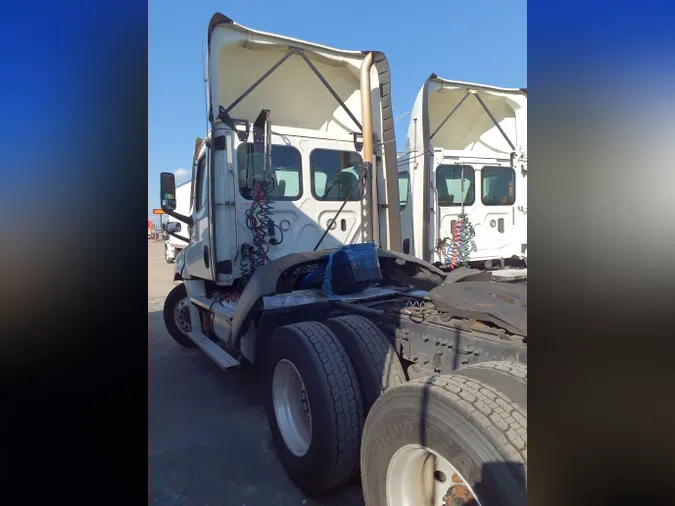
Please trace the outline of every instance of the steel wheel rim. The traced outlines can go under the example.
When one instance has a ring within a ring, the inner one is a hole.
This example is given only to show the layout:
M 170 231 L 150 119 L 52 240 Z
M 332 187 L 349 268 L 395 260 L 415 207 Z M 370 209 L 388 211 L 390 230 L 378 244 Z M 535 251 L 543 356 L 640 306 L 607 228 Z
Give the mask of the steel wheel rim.
M 389 464 L 386 477 L 387 506 L 441 506 L 450 505 L 481 506 L 468 482 L 449 461 L 432 450 L 421 446 L 409 444 L 402 447 L 394 455 Z
M 174 320 L 177 326 L 182 332 L 187 334 L 192 331 L 191 325 L 191 321 L 190 316 L 188 298 L 183 298 L 178 302 L 174 308 Z
M 273 375 L 272 386 L 273 405 L 277 424 L 282 437 L 287 447 L 294 455 L 301 457 L 307 453 L 311 442 L 312 428 L 311 412 L 304 383 L 296 367 L 289 360 L 283 359 L 276 364 Z
M 168 247 L 165 244 L 165 258 L 167 261 L 170 260 L 169 251 Z

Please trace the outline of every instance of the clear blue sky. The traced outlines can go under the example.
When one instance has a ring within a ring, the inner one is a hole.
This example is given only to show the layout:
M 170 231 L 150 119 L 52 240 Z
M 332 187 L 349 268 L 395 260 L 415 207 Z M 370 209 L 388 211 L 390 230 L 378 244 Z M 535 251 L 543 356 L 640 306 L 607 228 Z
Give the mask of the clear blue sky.
M 215 12 L 221 12 L 236 22 L 255 29 L 286 35 L 347 50 L 379 50 L 386 54 L 391 68 L 394 117 L 409 111 L 424 80 L 433 72 L 444 78 L 510 87 L 527 87 L 527 51 L 526 0 L 474 0 L 467 2 L 452 0 L 429 0 L 422 2 L 376 2 L 345 0 L 338 3 L 313 0 L 261 0 L 254 2 L 163 0 L 150 0 L 149 11 L 149 210 L 159 206 L 159 173 L 163 171 L 189 170 L 196 136 L 203 136 L 206 127 L 202 65 L 202 42 L 205 48 L 208 22 Z M 405 145 L 408 117 L 404 117 L 395 125 L 399 151 Z M 364 11 L 368 18 L 366 23 L 353 17 Z M 177 176 L 177 183 L 185 179 Z

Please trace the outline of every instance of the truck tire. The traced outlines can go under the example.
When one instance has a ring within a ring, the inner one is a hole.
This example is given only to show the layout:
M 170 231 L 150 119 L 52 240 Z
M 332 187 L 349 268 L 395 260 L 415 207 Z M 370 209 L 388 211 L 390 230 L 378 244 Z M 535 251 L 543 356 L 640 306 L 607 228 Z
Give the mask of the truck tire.
M 387 338 L 373 322 L 363 317 L 354 315 L 349 315 L 328 319 L 322 322 L 333 331 L 344 347 L 354 367 L 360 387 L 366 416 L 377 398 L 388 389 L 405 383 L 406 379 L 401 363 L 393 347 Z
M 186 333 L 191 330 L 191 326 L 189 308 L 190 304 L 184 283 L 181 283 L 174 287 L 166 297 L 163 311 L 164 321 L 167 329 L 174 340 L 183 346 L 189 348 L 196 348 L 197 346 L 189 337 Z
M 475 364 L 462 368 L 454 372 L 455 374 L 481 381 L 494 389 L 498 390 L 504 394 L 513 402 L 517 404 L 527 413 L 527 364 L 508 362 L 510 361 L 489 361 Z
M 410 504 L 422 506 L 460 504 L 487 506 L 521 506 L 526 504 L 526 473 L 527 453 L 526 414 L 502 393 L 479 381 L 453 374 L 412 381 L 387 391 L 374 404 L 365 424 L 361 450 L 362 485 L 366 506 L 399 506 Z
M 364 417 L 360 391 L 356 374 L 346 352 L 338 339 L 328 327 L 317 322 L 302 322 L 278 328 L 273 334 L 267 347 L 264 360 L 267 390 L 266 406 L 269 425 L 279 458 L 288 475 L 297 486 L 308 494 L 325 492 L 346 482 L 353 474 L 358 465 L 359 447 Z

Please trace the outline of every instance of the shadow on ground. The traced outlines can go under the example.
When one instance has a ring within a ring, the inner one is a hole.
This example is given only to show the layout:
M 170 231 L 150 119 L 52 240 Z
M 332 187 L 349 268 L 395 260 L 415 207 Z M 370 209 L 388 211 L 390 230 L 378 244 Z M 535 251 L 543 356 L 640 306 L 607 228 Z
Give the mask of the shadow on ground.
M 363 506 L 363 501 L 358 483 L 347 486 L 325 498 L 311 499 L 298 490 L 286 476 L 276 456 L 268 427 L 257 376 L 247 369 L 223 371 L 198 350 L 186 349 L 175 343 L 166 330 L 160 310 L 149 312 L 149 485 L 150 503 L 156 505 L 240 505 L 255 506 L 268 505 Z

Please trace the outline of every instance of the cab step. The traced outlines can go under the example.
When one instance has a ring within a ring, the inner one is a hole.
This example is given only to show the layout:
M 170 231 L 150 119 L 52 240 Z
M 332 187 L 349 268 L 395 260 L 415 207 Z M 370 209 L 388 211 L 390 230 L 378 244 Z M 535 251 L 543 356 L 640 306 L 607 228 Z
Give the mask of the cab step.
M 240 362 L 224 350 L 200 331 L 194 330 L 188 333 L 188 335 L 193 342 L 223 369 L 228 369 L 239 366 Z

